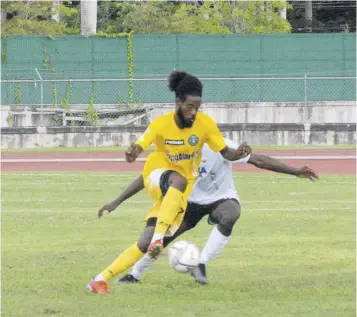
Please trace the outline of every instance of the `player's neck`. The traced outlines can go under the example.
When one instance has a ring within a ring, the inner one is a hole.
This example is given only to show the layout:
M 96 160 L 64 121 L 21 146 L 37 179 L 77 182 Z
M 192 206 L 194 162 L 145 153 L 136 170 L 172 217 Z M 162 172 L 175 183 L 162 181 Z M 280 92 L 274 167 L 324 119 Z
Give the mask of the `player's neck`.
M 184 129 L 184 126 L 182 122 L 177 113 L 176 111 L 174 114 L 174 120 L 176 124 L 179 129 Z

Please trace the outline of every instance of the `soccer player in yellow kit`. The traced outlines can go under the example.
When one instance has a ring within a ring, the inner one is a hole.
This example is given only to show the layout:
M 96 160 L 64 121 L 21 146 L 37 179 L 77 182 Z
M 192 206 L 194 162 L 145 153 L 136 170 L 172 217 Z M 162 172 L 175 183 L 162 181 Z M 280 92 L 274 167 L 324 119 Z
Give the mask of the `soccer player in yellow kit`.
M 91 280 L 87 287 L 93 292 L 108 295 L 108 281 L 113 277 L 128 269 L 138 261 L 147 252 L 152 258 L 157 258 L 163 248 L 163 238 L 174 234 L 179 227 L 183 219 L 187 204 L 187 200 L 198 172 L 203 144 L 207 143 L 212 150 L 221 153 L 224 158 L 233 161 L 251 154 L 251 148 L 245 144 L 238 149 L 228 148 L 215 122 L 207 115 L 199 112 L 202 99 L 202 84 L 198 78 L 185 72 L 174 71 L 169 76 L 169 89 L 175 93 L 176 110 L 158 118 L 151 123 L 141 138 L 130 146 L 126 154 L 126 162 L 134 162 L 138 156 L 152 144 L 157 147 L 148 157 L 143 170 L 144 185 L 147 191 L 153 198 L 155 202 L 152 208 L 148 213 L 146 219 L 146 227 L 139 240 L 123 252 L 108 268 Z

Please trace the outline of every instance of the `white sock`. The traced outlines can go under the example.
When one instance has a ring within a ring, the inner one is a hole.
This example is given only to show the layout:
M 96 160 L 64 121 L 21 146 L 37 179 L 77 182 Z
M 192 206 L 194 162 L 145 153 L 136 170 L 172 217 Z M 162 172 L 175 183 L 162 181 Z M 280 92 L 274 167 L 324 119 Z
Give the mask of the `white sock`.
M 140 280 L 140 278 L 143 272 L 147 270 L 155 261 L 155 259 L 153 259 L 147 254 L 145 254 L 133 267 L 131 273 L 137 280 Z
M 105 281 L 104 276 L 103 278 L 102 274 L 97 275 L 94 279 L 96 281 Z
M 160 233 L 154 233 L 153 237 L 152 238 L 151 243 L 156 241 L 159 240 L 163 239 L 164 238 L 164 234 Z
M 205 264 L 206 264 L 211 260 L 215 258 L 219 255 L 221 251 L 227 243 L 230 237 L 230 236 L 227 237 L 220 233 L 216 225 L 212 230 L 206 243 L 200 255 L 200 263 Z

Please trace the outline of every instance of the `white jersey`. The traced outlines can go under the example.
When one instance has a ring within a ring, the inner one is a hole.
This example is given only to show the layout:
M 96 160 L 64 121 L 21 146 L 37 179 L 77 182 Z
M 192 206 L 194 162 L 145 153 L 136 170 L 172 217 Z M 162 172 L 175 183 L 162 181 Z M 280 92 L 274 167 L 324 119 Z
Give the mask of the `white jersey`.
M 244 158 L 232 162 L 225 159 L 223 157 L 219 152 L 213 152 L 206 143 L 202 150 L 202 159 L 199 168 L 199 175 L 194 185 L 188 201 L 191 202 L 203 205 L 207 205 L 215 202 L 221 199 L 237 199 L 239 202 L 239 197 L 234 185 L 233 173 L 232 168 L 232 163 L 247 163 L 250 157 L 250 154 Z M 238 148 L 238 145 L 231 141 L 232 140 L 225 139 L 227 146 L 234 148 Z

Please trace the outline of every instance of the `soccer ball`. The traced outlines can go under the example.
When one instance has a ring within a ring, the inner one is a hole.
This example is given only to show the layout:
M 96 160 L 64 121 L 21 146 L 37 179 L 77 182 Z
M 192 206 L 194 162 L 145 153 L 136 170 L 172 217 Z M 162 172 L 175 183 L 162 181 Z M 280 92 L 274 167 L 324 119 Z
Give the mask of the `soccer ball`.
M 200 252 L 196 245 L 191 242 L 187 241 L 178 241 L 173 244 L 168 250 L 168 258 L 169 266 L 178 272 L 185 273 L 189 272 L 189 271 L 198 266 L 199 262 Z

